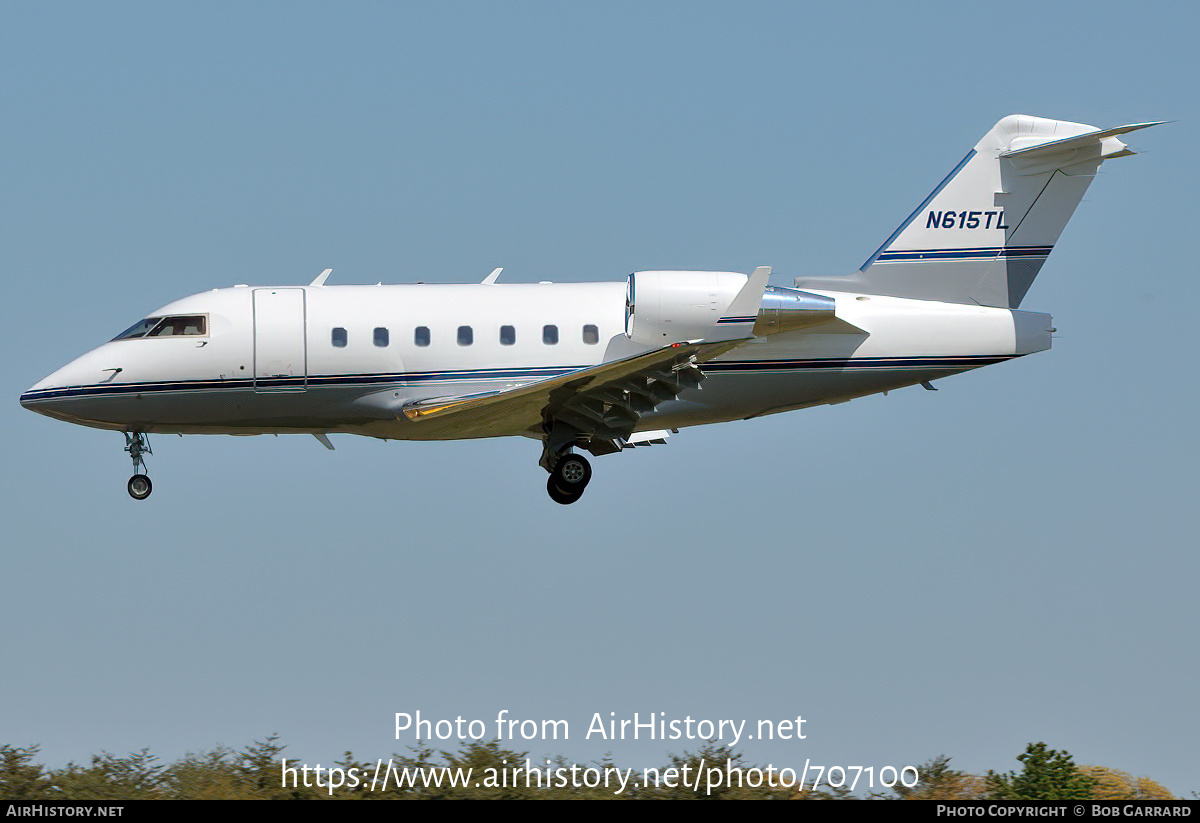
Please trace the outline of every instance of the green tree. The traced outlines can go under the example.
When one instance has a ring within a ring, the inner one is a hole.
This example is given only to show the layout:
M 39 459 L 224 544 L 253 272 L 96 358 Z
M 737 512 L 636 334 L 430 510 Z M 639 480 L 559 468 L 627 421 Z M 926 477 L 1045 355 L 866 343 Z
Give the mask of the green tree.
M 1046 744 L 1040 742 L 1036 744 L 1029 744 L 1025 752 L 1016 758 L 1024 765 L 1022 771 L 1001 775 L 989 770 L 986 780 L 987 793 L 991 799 L 1012 800 L 1090 800 L 1097 781 L 1081 772 L 1067 752 L 1047 749 Z
M 436 795 L 440 797 L 440 789 L 431 790 L 424 785 L 397 785 L 396 774 L 408 769 L 410 773 L 422 772 L 427 774 L 429 769 L 440 767 L 433 760 L 434 750 L 423 741 L 418 740 L 416 745 L 408 748 L 412 756 L 393 754 L 390 763 L 392 770 L 388 777 L 384 797 L 392 799 L 430 799 Z
M 914 786 L 908 787 L 899 782 L 891 789 L 897 798 L 908 800 L 978 800 L 984 797 L 983 781 L 979 777 L 949 768 L 950 756 L 940 755 L 917 767 L 918 781 Z M 887 795 L 873 795 L 873 797 L 884 797 Z
M 602 775 L 607 775 L 609 781 L 606 786 L 603 781 L 595 787 L 569 785 L 562 787 L 555 787 L 548 790 L 547 799 L 589 800 L 627 800 L 644 798 L 644 789 L 637 786 L 640 782 L 641 774 L 635 770 L 631 772 L 626 768 L 618 766 L 610 753 L 606 753 L 601 760 L 593 762 L 589 768 L 594 768 Z M 565 756 L 559 755 L 551 759 L 551 768 L 564 769 L 563 775 L 567 775 L 572 764 Z M 618 794 L 621 776 L 626 779 L 625 788 Z
M 278 743 L 278 734 L 272 734 L 262 741 L 256 741 L 244 751 L 238 753 L 236 768 L 244 799 L 308 799 L 313 797 L 312 791 L 302 786 L 296 787 L 284 787 L 282 777 L 282 753 L 286 747 Z
M 342 759 L 334 762 L 334 768 L 341 770 L 343 785 L 334 789 L 329 796 L 335 799 L 350 800 L 379 799 L 380 795 L 370 790 L 370 776 L 374 771 L 374 766 L 366 762 L 356 760 L 351 751 L 346 751 Z M 351 785 L 353 776 L 357 779 L 357 785 Z M 326 794 L 330 791 L 325 789 Z
M 501 748 L 497 739 L 489 742 L 473 741 L 465 744 L 458 754 L 442 751 L 447 770 L 441 791 L 433 787 L 428 787 L 431 799 L 488 799 L 497 800 L 538 799 L 542 792 L 536 788 L 536 781 L 529 781 L 532 786 L 526 786 L 525 764 L 528 752 L 517 752 Z M 466 774 L 469 769 L 470 781 L 468 785 L 449 786 L 449 775 L 455 773 Z
M 104 751 L 91 757 L 91 766 L 85 768 L 72 762 L 60 771 L 51 772 L 50 777 L 56 790 L 55 798 L 75 800 L 144 800 L 165 799 L 167 795 L 163 778 L 166 767 L 157 763 L 158 758 L 147 749 L 120 758 Z
M 660 771 L 660 780 L 665 781 L 668 769 L 674 770 L 671 787 L 662 782 L 658 786 L 648 785 L 638 797 L 671 800 L 799 799 L 812 792 L 800 793 L 795 786 L 784 785 L 778 778 L 778 773 L 746 763 L 742 755 L 734 752 L 727 746 L 708 741 L 696 753 L 668 754 L 669 765 Z
M 238 754 L 231 749 L 221 746 L 210 751 L 197 754 L 188 753 L 180 760 L 168 767 L 163 776 L 163 785 L 168 796 L 172 799 L 226 800 L 248 798 L 238 767 Z
M 33 762 L 41 747 L 35 745 L 22 749 L 4 744 L 0 749 L 0 798 L 8 800 L 42 800 L 51 798 L 51 782 L 42 765 Z
M 1101 800 L 1141 800 L 1174 799 L 1174 795 L 1160 784 L 1147 777 L 1135 777 L 1124 771 L 1098 766 L 1080 765 L 1079 770 L 1085 775 L 1093 779 L 1096 785 L 1092 793 L 1092 799 Z

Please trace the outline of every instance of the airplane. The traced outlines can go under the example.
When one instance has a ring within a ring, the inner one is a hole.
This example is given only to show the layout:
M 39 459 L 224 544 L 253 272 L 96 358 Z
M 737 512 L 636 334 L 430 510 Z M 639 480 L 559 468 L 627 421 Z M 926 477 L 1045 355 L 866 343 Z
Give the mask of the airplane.
M 1051 348 L 1051 316 L 1018 308 L 1103 160 L 1134 154 L 1117 137 L 1158 123 L 1145 121 L 1109 129 L 1024 115 L 1003 117 L 859 268 L 849 275 L 797 278 L 791 288 L 769 284 L 769 266 L 751 272 L 637 271 L 623 282 L 498 284 L 501 268 L 474 284 L 327 285 L 328 268 L 306 286 L 236 286 L 200 293 L 166 305 L 34 385 L 20 397 L 23 407 L 63 421 L 123 432 L 134 473 L 126 487 L 132 498 L 143 501 L 153 490 L 145 465 L 150 433 L 250 435 L 306 432 L 330 450 L 333 432 L 407 441 L 520 436 L 540 441 L 549 497 L 562 505 L 580 500 L 593 472 L 580 450 L 599 456 L 663 442 L 680 429 L 841 402 L 938 379 Z

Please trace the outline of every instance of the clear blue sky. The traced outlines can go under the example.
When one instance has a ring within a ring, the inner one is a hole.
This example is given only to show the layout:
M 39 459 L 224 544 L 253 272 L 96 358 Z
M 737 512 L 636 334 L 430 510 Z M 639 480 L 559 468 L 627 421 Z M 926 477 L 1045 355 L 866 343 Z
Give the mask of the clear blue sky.
M 392 737 L 392 716 L 568 719 L 571 740 L 514 742 L 518 750 L 647 767 L 697 742 L 583 740 L 592 713 L 749 720 L 805 717 L 807 740 L 741 745 L 753 763 L 901 766 L 945 754 L 966 771 L 1009 770 L 1028 742 L 1044 741 L 1084 762 L 1151 776 L 1181 795 L 1200 789 L 1197 628 L 1197 278 L 1190 243 L 1197 229 L 1197 5 L 1189 3 L 827 4 L 775 3 L 265 3 L 6 3 L 0 7 L 0 232 L 9 293 L 1 306 L 10 352 L 5 364 L 0 743 L 40 746 L 50 765 L 148 747 L 164 758 L 279 733 L 291 756 L 328 763 L 347 749 L 372 760 L 412 744 Z M 1178 121 L 1130 136 L 1139 156 L 1106 164 L 1023 306 L 1053 313 L 1060 332 L 1053 351 L 943 381 L 937 394 L 912 389 L 836 406 L 681 432 L 668 446 L 598 459 L 588 496 L 571 508 L 550 503 L 531 440 L 408 445 L 337 436 L 331 453 L 309 437 L 154 437 L 154 497 L 138 505 L 124 491 L 130 466 L 119 435 L 67 425 L 20 409 L 17 396 L 37 380 L 171 299 L 234 283 L 297 284 L 333 266 L 332 283 L 477 281 L 498 265 L 507 281 L 622 279 L 632 269 L 774 269 L 774 280 L 855 269 L 998 118 L 1017 112 L 1106 126 L 1148 120 Z

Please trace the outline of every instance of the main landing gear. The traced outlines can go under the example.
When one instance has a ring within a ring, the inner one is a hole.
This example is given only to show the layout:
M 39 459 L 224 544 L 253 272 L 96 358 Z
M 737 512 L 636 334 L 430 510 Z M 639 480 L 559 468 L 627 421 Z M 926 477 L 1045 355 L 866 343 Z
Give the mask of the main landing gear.
M 578 429 L 560 420 L 546 420 L 542 454 L 539 464 L 548 471 L 547 492 L 551 499 L 560 504 L 568 506 L 581 498 L 592 476 L 592 470 L 587 460 L 572 451 L 580 442 L 580 433 Z
M 567 505 L 575 502 L 581 498 L 591 478 L 592 471 L 589 462 L 580 455 L 570 453 L 560 455 L 550 470 L 550 475 L 547 482 L 547 491 L 552 500 L 560 504 Z
M 144 500 L 152 493 L 152 484 L 149 478 L 145 473 L 146 467 L 143 456 L 145 454 L 152 454 L 146 435 L 141 432 L 125 433 L 126 443 L 125 450 L 130 454 L 133 464 L 134 475 L 129 479 L 127 486 L 128 493 L 136 500 Z

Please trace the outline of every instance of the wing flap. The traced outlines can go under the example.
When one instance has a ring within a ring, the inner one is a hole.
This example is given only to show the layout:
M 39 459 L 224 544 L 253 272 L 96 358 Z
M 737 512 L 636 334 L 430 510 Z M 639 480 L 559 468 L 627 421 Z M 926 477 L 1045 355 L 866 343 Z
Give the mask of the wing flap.
M 702 378 L 693 366 L 714 358 L 745 342 L 746 337 L 735 340 L 680 343 L 507 390 L 483 395 L 429 399 L 406 404 L 401 411 L 410 422 L 442 420 L 452 423 L 459 437 L 482 437 L 540 430 L 547 419 L 569 417 L 582 429 L 602 437 L 617 437 L 629 433 L 636 424 L 642 410 L 647 411 L 685 389 L 695 387 Z

